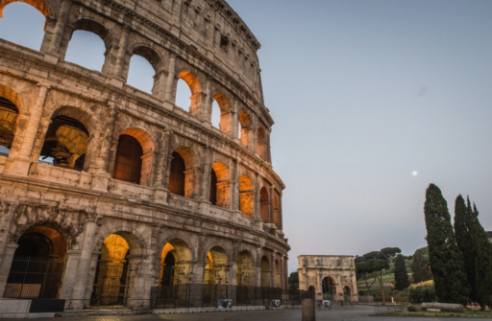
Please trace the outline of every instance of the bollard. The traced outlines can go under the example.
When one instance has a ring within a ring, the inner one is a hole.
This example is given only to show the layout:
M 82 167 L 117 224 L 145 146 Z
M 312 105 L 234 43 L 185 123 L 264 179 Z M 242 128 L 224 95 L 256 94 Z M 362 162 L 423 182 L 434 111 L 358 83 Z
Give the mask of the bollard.
M 316 321 L 315 308 L 315 303 L 314 299 L 308 298 L 302 300 L 302 321 Z

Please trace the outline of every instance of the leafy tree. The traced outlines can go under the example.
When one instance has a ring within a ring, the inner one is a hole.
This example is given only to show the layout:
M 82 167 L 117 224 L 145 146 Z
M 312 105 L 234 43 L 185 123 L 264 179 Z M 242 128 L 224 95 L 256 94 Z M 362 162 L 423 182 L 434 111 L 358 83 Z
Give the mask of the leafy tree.
M 412 259 L 411 268 L 413 276 L 413 282 L 418 283 L 425 281 L 433 279 L 432 272 L 430 266 L 428 248 L 427 247 L 416 250 Z
M 447 203 L 437 185 L 431 184 L 426 191 L 426 199 L 424 208 L 427 233 L 427 239 L 429 250 L 430 263 L 435 283 L 436 295 L 442 301 L 456 303 L 466 303 L 468 298 L 469 292 L 468 284 L 461 252 L 458 248 L 451 223 L 451 218 L 448 210 Z
M 473 263 L 475 271 L 473 278 L 474 283 L 472 285 L 474 299 L 480 304 L 483 310 L 487 305 L 491 304 L 492 292 L 492 246 L 488 240 L 488 236 L 481 224 L 478 217 L 479 213 L 475 205 L 472 208 L 468 199 L 467 214 L 469 221 L 469 228 L 474 256 L 474 261 Z
M 394 276 L 395 282 L 395 288 L 400 291 L 406 289 L 410 285 L 409 282 L 404 256 L 400 254 L 396 257 L 395 264 Z
M 463 197 L 460 194 L 455 201 L 455 208 L 454 227 L 457 244 L 460 249 L 463 256 L 465 272 L 466 272 L 468 283 L 470 286 L 470 296 L 473 301 L 477 301 L 477 294 L 475 286 L 475 258 L 476 254 L 470 229 L 472 222 L 471 212 L 469 206 L 466 205 Z
M 299 290 L 299 276 L 298 272 L 294 272 L 289 275 L 288 282 L 289 291 L 291 292 L 295 292 Z
M 400 248 L 396 247 L 389 247 L 385 248 L 384 248 L 379 251 L 387 257 L 390 258 L 394 257 L 402 252 Z

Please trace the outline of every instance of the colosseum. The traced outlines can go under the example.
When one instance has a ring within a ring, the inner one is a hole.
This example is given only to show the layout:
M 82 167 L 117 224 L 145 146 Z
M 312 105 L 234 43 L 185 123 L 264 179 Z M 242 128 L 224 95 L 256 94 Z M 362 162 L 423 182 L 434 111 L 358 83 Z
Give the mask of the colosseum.
M 282 230 L 281 200 L 284 183 L 271 167 L 270 136 L 273 120 L 264 103 L 258 57 L 259 42 L 234 10 L 223 0 L 23 0 L 34 8 L 45 18 L 44 35 L 39 51 L 0 38 L 0 294 L 3 298 L 64 300 L 65 310 L 77 310 L 109 305 L 137 308 L 215 305 L 218 299 L 232 300 L 237 305 L 259 304 L 260 300 L 281 298 L 287 287 L 287 256 L 289 246 Z M 76 31 L 84 31 L 98 36 L 105 44 L 104 62 L 100 70 L 91 70 L 65 59 Z M 127 83 L 131 59 L 136 56 L 145 59 L 154 69 L 153 86 L 149 93 Z M 189 108 L 180 108 L 175 101 L 180 83 L 189 88 Z M 5 15 L 7 7 L 17 0 L 0 0 L 0 17 Z M 212 122 L 214 112 L 218 113 L 219 123 Z

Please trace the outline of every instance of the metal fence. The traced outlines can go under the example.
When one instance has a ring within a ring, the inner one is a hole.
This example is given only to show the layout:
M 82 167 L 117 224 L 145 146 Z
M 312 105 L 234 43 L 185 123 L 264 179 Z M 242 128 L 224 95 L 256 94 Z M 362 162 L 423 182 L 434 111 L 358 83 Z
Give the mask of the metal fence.
M 171 308 L 194 307 L 217 307 L 220 302 L 230 302 L 235 305 L 244 306 L 258 305 L 269 306 L 275 301 L 281 300 L 286 297 L 284 291 L 278 288 L 258 287 L 242 286 L 220 285 L 192 284 L 185 284 L 181 285 L 162 287 L 153 287 L 151 293 L 151 304 L 152 308 Z

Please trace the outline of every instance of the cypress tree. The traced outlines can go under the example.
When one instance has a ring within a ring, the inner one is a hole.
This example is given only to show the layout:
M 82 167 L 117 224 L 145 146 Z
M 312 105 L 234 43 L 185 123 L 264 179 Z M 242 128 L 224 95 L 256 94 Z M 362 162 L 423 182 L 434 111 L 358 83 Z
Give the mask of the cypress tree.
M 475 300 L 480 304 L 483 310 L 488 304 L 491 304 L 492 290 L 492 247 L 488 239 L 488 235 L 482 226 L 478 218 L 479 214 L 475 205 L 472 210 L 469 200 L 468 202 L 468 214 L 470 218 L 470 232 L 474 254 L 474 267 L 475 271 L 474 276 L 474 283 L 472 284 L 475 294 Z
M 475 284 L 475 257 L 476 255 L 472 240 L 470 229 L 471 219 L 469 208 L 465 203 L 465 199 L 460 195 L 456 198 L 455 207 L 454 227 L 457 244 L 460 249 L 463 256 L 464 266 L 470 288 L 470 297 L 472 301 L 477 301 L 477 298 Z
M 429 280 L 433 278 L 429 262 L 429 256 L 427 247 L 416 250 L 412 259 L 411 268 L 413 276 L 413 282 L 417 283 Z
M 438 298 L 442 301 L 450 303 L 466 303 L 468 299 L 469 290 L 462 256 L 456 242 L 451 223 L 451 218 L 448 210 L 447 203 L 440 190 L 436 185 L 432 184 L 427 188 L 425 205 L 424 209 L 427 232 L 427 240 L 429 248 L 430 262 L 435 284 L 436 294 Z
M 399 255 L 396 257 L 395 264 L 394 276 L 395 282 L 395 288 L 400 291 L 406 289 L 410 285 L 409 282 L 407 271 L 405 263 L 405 259 L 403 255 Z

